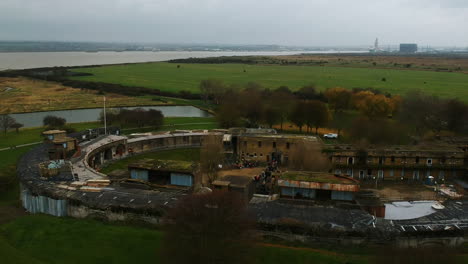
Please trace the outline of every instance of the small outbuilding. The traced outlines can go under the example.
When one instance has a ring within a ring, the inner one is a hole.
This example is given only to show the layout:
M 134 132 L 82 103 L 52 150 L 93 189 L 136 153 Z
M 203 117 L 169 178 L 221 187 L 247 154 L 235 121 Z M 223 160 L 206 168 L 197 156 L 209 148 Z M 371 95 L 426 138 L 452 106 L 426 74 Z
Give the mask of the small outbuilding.
M 285 198 L 300 199 L 323 200 L 330 200 L 353 201 L 356 193 L 359 192 L 360 188 L 359 181 L 348 177 L 336 175 L 329 173 L 301 171 L 288 171 L 281 174 L 277 184 L 280 189 L 280 196 Z
M 137 162 L 127 165 L 130 172 L 131 179 L 135 179 L 145 181 L 155 185 L 166 186 L 174 185 L 175 186 L 192 187 L 195 181 L 194 172 L 196 165 L 192 162 L 172 160 L 162 160 L 144 159 Z
M 71 157 L 77 149 L 77 142 L 75 138 L 67 137 L 66 131 L 62 130 L 49 130 L 42 133 L 44 137 L 44 141 L 52 145 L 49 149 L 49 159 L 53 160 L 57 160 L 64 159 Z
M 250 201 L 250 200 L 255 192 L 255 184 L 253 181 L 252 177 L 248 176 L 226 175 L 220 179 L 213 181 L 212 186 L 213 190 L 223 190 L 237 193 L 242 195 L 242 196 L 246 201 Z

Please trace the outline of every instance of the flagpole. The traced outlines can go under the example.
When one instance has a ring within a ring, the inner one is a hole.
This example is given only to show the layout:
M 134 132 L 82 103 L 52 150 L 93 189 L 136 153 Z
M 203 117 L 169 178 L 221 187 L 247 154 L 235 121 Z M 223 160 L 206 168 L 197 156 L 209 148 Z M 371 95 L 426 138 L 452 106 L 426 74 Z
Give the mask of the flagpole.
M 105 135 L 107 135 L 107 130 L 106 115 L 106 98 L 104 95 L 103 99 L 104 111 L 104 125 Z

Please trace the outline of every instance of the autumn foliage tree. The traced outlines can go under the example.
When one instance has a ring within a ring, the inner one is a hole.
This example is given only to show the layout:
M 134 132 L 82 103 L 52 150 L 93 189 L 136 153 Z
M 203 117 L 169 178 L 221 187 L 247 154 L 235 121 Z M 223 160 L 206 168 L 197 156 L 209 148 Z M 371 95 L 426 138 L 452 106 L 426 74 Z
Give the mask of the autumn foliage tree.
M 209 264 L 220 263 L 250 263 L 252 252 L 254 239 L 252 235 L 253 226 L 253 222 L 248 213 L 246 206 L 246 202 L 238 195 L 232 192 L 217 192 L 206 194 L 192 195 L 184 198 L 178 203 L 176 207 L 170 210 L 164 220 L 164 234 L 161 254 L 166 263 L 205 263 Z
M 354 107 L 367 117 L 371 119 L 384 118 L 392 115 L 396 108 L 397 102 L 393 98 L 389 98 L 384 95 L 380 94 L 374 94 L 368 91 L 363 91 L 357 93 L 353 95 L 352 100 Z
M 327 98 L 330 108 L 337 112 L 349 109 L 351 101 L 352 92 L 351 91 L 344 88 L 338 87 L 337 88 L 333 88 L 325 90 L 325 97 Z

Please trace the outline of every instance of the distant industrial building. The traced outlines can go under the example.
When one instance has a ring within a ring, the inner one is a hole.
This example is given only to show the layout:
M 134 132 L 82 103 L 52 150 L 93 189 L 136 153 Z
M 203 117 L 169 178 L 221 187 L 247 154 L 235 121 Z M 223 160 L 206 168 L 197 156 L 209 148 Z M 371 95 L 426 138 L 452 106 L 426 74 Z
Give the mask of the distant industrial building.
M 416 44 L 400 44 L 400 52 L 403 53 L 416 53 L 418 50 L 418 45 Z

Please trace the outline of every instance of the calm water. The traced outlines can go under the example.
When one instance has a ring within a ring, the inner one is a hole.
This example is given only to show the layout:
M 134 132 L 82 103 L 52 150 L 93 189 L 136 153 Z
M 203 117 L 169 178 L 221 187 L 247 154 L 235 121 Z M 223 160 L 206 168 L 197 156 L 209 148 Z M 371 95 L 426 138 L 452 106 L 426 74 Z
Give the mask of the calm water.
M 175 59 L 180 59 L 193 57 L 201 58 L 206 57 L 229 56 L 262 55 L 289 55 L 303 53 L 298 51 L 290 52 L 200 52 L 178 51 L 144 52 L 138 52 L 98 52 L 94 53 L 80 52 L 36 52 L 14 53 L 0 53 L 0 70 L 13 69 L 20 69 L 44 67 L 63 66 L 103 65 L 106 64 L 131 63 L 157 61 L 165 61 Z M 317 53 L 336 53 L 336 51 L 322 51 Z
M 82 109 L 70 110 L 56 111 L 40 112 L 16 114 L 9 114 L 19 123 L 24 124 L 24 127 L 35 127 L 42 126 L 42 119 L 48 115 L 53 115 L 67 119 L 67 123 L 90 122 L 98 120 L 102 109 L 100 108 L 96 108 L 94 109 Z M 210 117 L 211 115 L 207 112 L 192 106 L 152 106 L 148 107 L 140 107 L 144 109 L 155 109 L 160 110 L 165 117 Z M 139 107 L 122 107 L 126 109 L 134 109 Z

